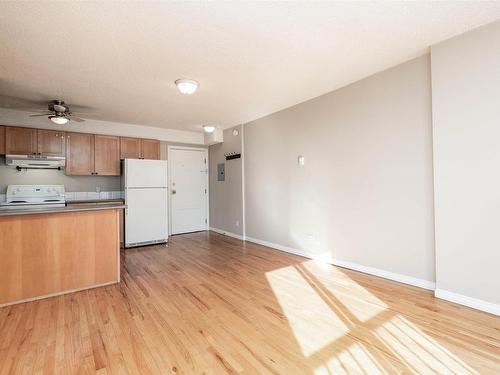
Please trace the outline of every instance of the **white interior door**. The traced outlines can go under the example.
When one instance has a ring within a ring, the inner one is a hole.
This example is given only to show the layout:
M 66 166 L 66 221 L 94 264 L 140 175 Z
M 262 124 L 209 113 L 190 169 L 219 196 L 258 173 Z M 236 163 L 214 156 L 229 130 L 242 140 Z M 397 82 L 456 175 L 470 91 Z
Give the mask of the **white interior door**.
M 178 149 L 172 148 L 170 151 L 170 177 L 171 184 L 170 188 L 171 204 L 171 233 L 176 234 L 207 230 L 208 228 L 208 181 L 207 150 L 193 149 Z

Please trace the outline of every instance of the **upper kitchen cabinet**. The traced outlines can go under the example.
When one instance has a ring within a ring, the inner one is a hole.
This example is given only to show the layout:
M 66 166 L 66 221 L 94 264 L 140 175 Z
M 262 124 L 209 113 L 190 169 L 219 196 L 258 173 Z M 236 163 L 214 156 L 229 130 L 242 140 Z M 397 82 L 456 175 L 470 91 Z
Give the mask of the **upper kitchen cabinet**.
M 37 130 L 38 148 L 38 153 L 45 156 L 65 156 L 66 143 L 66 139 L 65 132 L 56 131 L 48 130 Z
M 94 164 L 95 162 L 94 170 L 94 174 L 106 176 L 120 176 L 120 138 L 114 136 L 94 135 Z
M 5 130 L 5 154 L 26 155 L 34 155 L 38 154 L 37 134 L 37 130 L 29 128 L 7 127 Z
M 160 141 L 151 139 L 142 139 L 138 138 L 120 137 L 120 159 L 149 159 L 160 160 Z
M 66 175 L 87 175 L 116 176 L 120 176 L 120 148 L 119 137 L 78 133 L 67 133 L 66 138 Z
M 120 137 L 120 159 L 137 159 L 141 158 L 141 153 L 142 143 L 140 138 L 136 138 Z
M 5 128 L 0 126 L 0 155 L 6 154 L 5 153 Z
M 146 139 L 142 139 L 141 156 L 142 159 L 150 159 L 159 160 L 160 158 L 160 141 L 158 140 Z
M 67 175 L 94 175 L 94 134 L 74 133 L 66 133 L 66 166 L 65 170 Z

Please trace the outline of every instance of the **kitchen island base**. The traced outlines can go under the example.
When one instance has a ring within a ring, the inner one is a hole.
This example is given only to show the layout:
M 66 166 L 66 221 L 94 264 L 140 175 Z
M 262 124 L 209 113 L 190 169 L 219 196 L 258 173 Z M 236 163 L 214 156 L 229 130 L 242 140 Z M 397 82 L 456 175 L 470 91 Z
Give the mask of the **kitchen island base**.
M 36 213 L 38 214 L 0 216 L 0 306 L 3 306 L 116 283 L 120 281 L 119 215 L 121 208 L 64 212 Z

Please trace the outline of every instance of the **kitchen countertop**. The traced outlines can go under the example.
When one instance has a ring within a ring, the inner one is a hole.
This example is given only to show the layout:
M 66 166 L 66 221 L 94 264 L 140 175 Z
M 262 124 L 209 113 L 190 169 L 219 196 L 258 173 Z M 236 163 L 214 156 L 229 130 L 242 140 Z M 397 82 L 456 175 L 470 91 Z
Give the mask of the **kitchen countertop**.
M 45 207 L 13 209 L 11 208 L 0 208 L 0 216 L 5 216 L 28 215 L 34 214 L 57 213 L 87 211 L 103 210 L 112 209 L 122 209 L 126 208 L 126 205 L 122 203 L 113 203 L 92 203 L 79 206 L 78 205 L 61 207 Z M 114 201 L 116 202 L 116 198 Z

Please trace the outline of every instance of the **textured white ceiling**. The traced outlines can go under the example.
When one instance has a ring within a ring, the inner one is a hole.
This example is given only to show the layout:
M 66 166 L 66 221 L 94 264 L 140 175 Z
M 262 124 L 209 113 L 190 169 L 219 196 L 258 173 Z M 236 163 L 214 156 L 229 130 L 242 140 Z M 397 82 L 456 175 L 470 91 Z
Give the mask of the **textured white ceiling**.
M 0 3 L 0 95 L 30 99 L 62 98 L 68 102 L 92 107 L 85 111 L 88 118 L 188 130 L 200 130 L 203 123 L 226 127 L 250 121 L 330 91 L 424 53 L 430 45 L 500 18 L 500 2 L 134 2 L 4 2 Z M 199 91 L 193 96 L 182 96 L 172 83 L 178 78 L 188 78 L 200 81 Z M 0 105 L 6 107 L 17 103 L 1 98 Z

